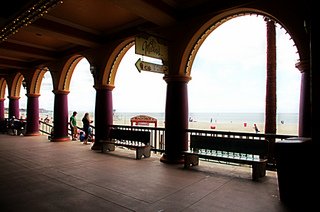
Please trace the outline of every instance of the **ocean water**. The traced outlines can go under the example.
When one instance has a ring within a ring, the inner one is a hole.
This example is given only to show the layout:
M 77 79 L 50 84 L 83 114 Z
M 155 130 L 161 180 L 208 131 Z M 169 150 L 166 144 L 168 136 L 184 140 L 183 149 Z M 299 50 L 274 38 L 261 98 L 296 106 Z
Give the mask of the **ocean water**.
M 265 113 L 189 113 L 189 120 L 193 122 L 197 122 L 218 123 L 264 123 L 265 117 Z M 147 115 L 155 118 L 159 121 L 165 121 L 165 113 L 133 113 L 129 112 L 125 113 L 120 113 L 116 112 L 114 116 L 114 120 L 130 120 L 130 118 L 139 115 Z M 277 123 L 286 124 L 298 124 L 298 113 L 278 113 L 277 116 Z
M 189 120 L 193 122 L 216 123 L 265 123 L 265 113 L 189 113 Z M 118 121 L 122 120 L 124 123 L 128 123 L 132 117 L 139 115 L 147 115 L 157 119 L 160 123 L 165 121 L 165 113 L 143 112 L 114 112 L 114 121 Z M 298 113 L 278 113 L 277 116 L 277 124 L 291 124 L 298 125 Z M 81 120 L 85 112 L 79 111 L 77 117 L 78 122 L 82 125 Z M 53 114 L 46 112 L 39 116 L 44 117 L 49 114 L 49 117 L 53 117 Z M 94 112 L 89 112 L 91 119 L 94 120 Z M 71 110 L 69 114 L 71 116 L 72 112 Z
M 194 129 L 211 130 L 213 125 L 216 130 L 228 131 L 249 132 L 254 132 L 252 125 L 257 124 L 262 134 L 264 130 L 265 114 L 263 113 L 189 113 L 189 128 Z M 278 113 L 277 116 L 277 134 L 297 135 L 298 131 L 298 113 Z M 158 121 L 157 127 L 164 127 L 165 117 L 165 113 L 131 112 L 114 112 L 113 122 L 114 124 L 123 125 L 130 125 L 130 119 L 135 116 L 140 115 L 147 115 L 157 119 Z M 77 123 L 80 128 L 83 125 L 81 120 L 85 112 L 81 111 L 78 111 L 77 119 Z M 48 114 L 51 121 L 48 123 L 52 123 L 53 113 L 46 112 L 39 115 L 44 119 Z M 89 112 L 91 119 L 94 121 L 94 112 Z M 73 111 L 69 111 L 69 117 L 71 116 Z M 94 126 L 94 122 L 91 124 Z

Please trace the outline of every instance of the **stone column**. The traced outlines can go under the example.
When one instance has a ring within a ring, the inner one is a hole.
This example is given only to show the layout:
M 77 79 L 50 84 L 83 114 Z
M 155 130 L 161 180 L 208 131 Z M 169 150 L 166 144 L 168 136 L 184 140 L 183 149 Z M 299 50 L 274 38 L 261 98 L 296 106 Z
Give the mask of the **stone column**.
M 296 68 L 298 68 L 301 73 L 301 85 L 300 96 L 299 117 L 299 129 L 298 136 L 301 137 L 311 137 L 311 127 L 312 129 L 311 122 L 311 109 L 310 88 L 310 65 L 309 61 L 301 61 L 296 64 Z
M 95 142 L 91 149 L 94 150 L 101 150 L 101 145 L 100 141 L 108 139 L 109 127 L 107 127 L 113 124 L 113 106 L 112 91 L 115 87 L 110 85 L 108 86 L 95 87 L 96 89 L 96 94 L 95 115 Z
M 5 99 L 4 98 L 0 98 L 0 123 L 4 121 L 5 119 L 5 118 L 4 111 L 5 113 L 4 101 Z
M 320 72 L 319 73 L 320 67 L 320 62 L 318 58 L 319 53 L 320 49 L 319 39 L 320 33 L 318 27 L 320 22 L 318 16 L 316 12 L 316 8 L 313 9 L 315 10 L 311 10 L 310 19 L 309 18 L 310 23 L 307 22 L 307 28 L 308 32 L 310 40 L 309 39 L 310 53 L 310 74 L 311 92 L 310 90 L 311 96 L 311 120 L 312 124 L 311 128 L 312 140 L 317 147 L 317 151 L 319 149 L 320 137 L 319 129 L 320 111 Z M 311 7 L 316 5 L 311 3 Z
M 277 134 L 276 133 L 276 116 L 277 108 L 276 85 L 276 37 L 275 26 L 273 21 L 268 20 L 267 23 L 267 70 L 266 93 L 266 103 L 265 126 L 265 133 Z
M 67 95 L 70 93 L 67 91 L 55 91 L 57 90 L 53 91 L 55 95 L 54 100 L 54 119 L 53 123 L 54 127 L 53 139 L 51 141 L 55 142 L 66 141 L 70 141 L 70 138 L 68 134 L 68 100 Z
M 188 148 L 188 135 L 186 130 L 188 129 L 188 95 L 187 84 L 191 77 L 181 76 L 170 76 L 163 78 L 167 83 L 166 105 L 165 112 L 165 152 L 159 161 L 166 163 L 175 164 L 179 163 L 183 163 L 182 151 L 186 151 Z
M 19 118 L 20 114 L 19 107 L 19 101 L 20 97 L 8 97 L 9 99 L 9 118 L 13 118 L 11 117 L 15 116 L 15 118 Z
M 4 98 L 0 98 L 0 133 L 3 132 L 5 132 L 6 128 L 5 120 L 4 111 L 5 111 L 4 104 L 4 100 L 5 100 Z
M 277 109 L 276 78 L 276 36 L 275 25 L 274 21 L 270 20 L 266 20 L 267 24 L 267 68 L 266 73 L 267 71 L 266 88 L 266 95 L 265 118 L 265 134 L 276 134 L 276 127 Z M 274 149 L 275 139 L 271 137 L 265 137 L 269 142 L 269 155 L 268 159 L 271 163 L 275 160 L 275 156 Z
M 31 136 L 40 135 L 39 130 L 39 94 L 27 94 L 28 99 L 27 102 L 27 117 L 26 136 Z

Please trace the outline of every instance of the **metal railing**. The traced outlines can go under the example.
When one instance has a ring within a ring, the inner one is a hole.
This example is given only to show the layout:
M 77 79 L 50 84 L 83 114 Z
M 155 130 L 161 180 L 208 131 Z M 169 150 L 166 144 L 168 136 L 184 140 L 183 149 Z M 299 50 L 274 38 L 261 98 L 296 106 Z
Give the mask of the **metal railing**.
M 40 133 L 47 135 L 51 135 L 51 133 L 53 129 L 53 125 L 50 124 L 44 121 L 40 120 L 39 121 L 39 129 Z M 92 125 L 89 126 L 92 128 L 92 133 L 94 137 L 95 134 L 95 127 Z M 71 129 L 69 128 L 68 129 L 68 135 L 72 136 L 71 132 Z M 80 130 L 82 130 L 84 129 L 80 127 L 76 127 Z M 69 126 L 69 122 L 68 125 Z
M 119 125 L 112 125 L 109 127 L 125 130 L 142 131 L 146 131 L 150 132 L 150 144 L 152 147 L 152 151 L 157 152 L 164 152 L 165 150 L 165 128 L 138 126 Z
M 293 137 L 298 137 L 293 135 L 273 134 L 248 133 L 244 132 L 217 131 L 213 130 L 205 130 L 191 129 L 187 129 L 188 137 L 188 149 L 189 147 L 190 135 L 198 135 L 215 137 L 238 138 L 253 139 L 258 140 L 265 139 L 269 141 L 269 161 L 268 165 L 270 171 L 276 166 L 274 158 L 274 142 L 285 139 Z M 165 151 L 165 128 L 154 127 L 140 126 L 118 125 L 111 125 L 110 127 L 119 129 L 128 130 L 142 131 L 146 131 L 150 132 L 150 144 L 152 147 L 152 151 L 161 153 Z M 53 126 L 44 122 L 40 121 L 41 125 L 40 131 L 46 134 L 50 134 L 51 130 Z M 94 129 L 94 126 L 91 127 Z
M 205 130 L 187 129 L 188 137 L 188 149 L 190 142 L 190 135 L 198 135 L 215 137 L 238 138 L 243 138 L 247 139 L 260 140 L 264 139 L 269 141 L 269 153 L 268 158 L 269 160 L 267 169 L 274 170 L 276 166 L 276 163 L 274 157 L 274 143 L 277 141 L 293 137 L 298 137 L 293 135 L 273 134 L 248 133 L 242 132 L 219 131 L 211 130 Z M 139 126 L 117 125 L 113 125 L 110 127 L 121 129 L 128 130 L 149 131 L 151 135 L 150 142 L 151 142 L 152 150 L 156 152 L 165 152 L 165 128 L 145 127 Z
M 258 141 L 263 139 L 269 141 L 269 147 L 267 169 L 270 170 L 275 170 L 276 168 L 275 151 L 274 146 L 275 142 L 289 138 L 294 137 L 298 137 L 293 135 L 275 134 L 264 134 L 256 133 L 236 132 L 225 131 L 205 130 L 199 130 L 189 129 L 187 130 L 188 134 L 188 146 L 189 148 L 190 135 L 198 135 L 214 137 L 218 137 L 246 139 L 251 139 L 256 140 Z
M 44 121 L 40 120 L 39 121 L 39 129 L 40 133 L 47 135 L 51 135 L 52 129 L 53 129 L 53 125 L 50 124 Z
M 265 140 L 271 139 L 276 141 L 286 139 L 290 137 L 298 137 L 293 135 L 273 134 L 264 134 L 256 133 L 238 132 L 224 131 L 208 130 L 204 130 L 188 129 L 187 131 L 190 137 L 191 134 L 195 135 L 199 135 L 217 137 L 236 138 L 257 139 L 255 140 L 267 139 Z

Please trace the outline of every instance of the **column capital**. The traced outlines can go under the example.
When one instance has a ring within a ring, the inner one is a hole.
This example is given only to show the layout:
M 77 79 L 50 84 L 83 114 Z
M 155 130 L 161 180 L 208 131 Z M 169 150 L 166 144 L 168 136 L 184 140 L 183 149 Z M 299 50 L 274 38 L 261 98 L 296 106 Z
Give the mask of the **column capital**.
M 109 85 L 96 85 L 93 87 L 97 90 L 107 90 L 111 91 L 116 87 L 113 85 L 107 84 Z
M 168 83 L 169 82 L 181 82 L 188 83 L 191 79 L 191 77 L 189 76 L 173 75 L 167 75 L 162 78 Z
M 9 96 L 7 97 L 11 100 L 19 100 L 21 98 L 17 96 Z
M 52 92 L 55 94 L 62 94 L 67 95 L 71 92 L 70 91 L 62 90 L 53 90 Z
M 302 60 L 298 62 L 295 64 L 295 67 L 302 73 L 311 71 L 310 70 L 310 61 L 308 60 Z
M 29 94 L 31 93 L 25 95 L 28 97 L 35 97 L 35 98 L 40 96 L 40 94 Z

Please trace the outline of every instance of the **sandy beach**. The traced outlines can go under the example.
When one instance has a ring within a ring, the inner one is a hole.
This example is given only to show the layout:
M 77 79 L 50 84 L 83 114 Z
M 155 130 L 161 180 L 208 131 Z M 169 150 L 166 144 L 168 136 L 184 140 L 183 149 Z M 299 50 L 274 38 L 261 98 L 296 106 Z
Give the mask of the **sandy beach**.
M 223 131 L 244 132 L 254 133 L 255 131 L 253 127 L 255 123 L 241 123 L 237 122 L 223 123 L 197 122 L 189 122 L 189 129 L 213 130 Z M 277 134 L 293 135 L 297 135 L 298 132 L 298 128 L 297 124 L 278 124 L 277 129 Z M 129 119 L 123 120 L 125 119 L 117 119 L 119 120 L 114 120 L 114 124 L 117 125 L 129 125 L 131 124 Z M 260 133 L 264 133 L 264 124 L 262 123 L 256 123 L 260 132 Z M 165 126 L 163 121 L 159 121 L 157 125 L 157 127 L 165 127 Z M 152 127 L 153 125 L 151 124 L 148 126 Z
M 239 122 L 213 122 L 215 123 L 197 121 L 187 123 L 189 124 L 189 129 L 213 130 L 221 131 L 242 132 L 246 132 L 253 133 L 255 132 L 254 127 L 253 127 L 255 123 Z M 295 137 L 298 133 L 298 124 L 296 124 L 286 123 L 282 124 L 281 123 L 277 125 L 277 134 L 291 135 L 295 135 Z M 131 125 L 129 117 L 116 117 L 118 118 L 114 118 L 113 123 L 116 125 Z M 264 123 L 256 123 L 258 128 L 261 131 L 258 133 L 264 133 Z M 82 127 L 82 123 L 81 121 L 82 117 L 81 113 L 77 118 L 77 122 L 79 127 Z M 159 120 L 157 124 L 157 127 L 165 127 L 165 124 L 163 120 Z M 47 115 L 41 113 L 40 118 L 44 119 Z M 51 120 L 50 123 L 52 123 L 52 116 L 49 116 L 50 120 Z M 154 127 L 154 125 L 150 123 L 149 127 Z M 92 119 L 94 118 L 92 114 L 90 114 Z

